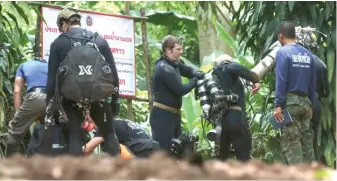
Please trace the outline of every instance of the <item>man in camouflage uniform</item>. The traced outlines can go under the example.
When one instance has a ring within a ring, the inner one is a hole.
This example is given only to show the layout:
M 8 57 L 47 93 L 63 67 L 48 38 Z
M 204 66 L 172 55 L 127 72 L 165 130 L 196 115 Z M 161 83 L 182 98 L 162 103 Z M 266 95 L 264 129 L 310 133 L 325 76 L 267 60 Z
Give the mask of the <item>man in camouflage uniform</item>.
M 293 120 L 293 124 L 282 128 L 282 133 L 281 146 L 284 156 L 288 164 L 295 163 L 299 163 L 305 161 L 309 162 L 314 160 L 313 137 L 313 132 L 311 128 L 312 106 L 309 99 L 305 97 L 289 93 L 287 95 L 286 107 L 289 111 L 290 115 L 291 115 Z
M 295 25 L 291 22 L 282 22 L 279 28 L 278 38 L 283 47 L 279 49 L 276 55 L 276 92 L 274 116 L 279 123 L 283 122 L 284 118 L 282 111 L 287 108 L 294 122 L 282 127 L 281 147 L 285 158 L 288 164 L 291 164 L 305 162 L 310 162 L 314 160 L 313 141 L 313 134 L 310 123 L 312 116 L 312 105 L 315 101 L 316 79 L 314 60 L 311 52 L 300 45 L 295 43 Z

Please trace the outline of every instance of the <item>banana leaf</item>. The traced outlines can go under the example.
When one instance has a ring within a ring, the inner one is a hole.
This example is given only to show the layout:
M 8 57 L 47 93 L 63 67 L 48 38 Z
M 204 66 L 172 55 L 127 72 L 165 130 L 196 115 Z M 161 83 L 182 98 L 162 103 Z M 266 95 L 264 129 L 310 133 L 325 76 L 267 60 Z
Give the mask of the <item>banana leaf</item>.
M 186 26 L 188 32 L 197 32 L 198 28 L 196 19 L 193 17 L 188 16 L 177 13 L 173 11 L 166 11 L 150 10 L 146 10 L 145 16 L 148 18 L 146 21 L 153 24 L 166 26 L 171 28 L 174 30 L 181 30 L 183 26 Z M 131 10 L 129 15 L 136 17 L 140 17 L 141 16 L 139 11 L 137 10 Z M 141 19 L 136 18 L 134 22 L 139 22 L 140 20 Z

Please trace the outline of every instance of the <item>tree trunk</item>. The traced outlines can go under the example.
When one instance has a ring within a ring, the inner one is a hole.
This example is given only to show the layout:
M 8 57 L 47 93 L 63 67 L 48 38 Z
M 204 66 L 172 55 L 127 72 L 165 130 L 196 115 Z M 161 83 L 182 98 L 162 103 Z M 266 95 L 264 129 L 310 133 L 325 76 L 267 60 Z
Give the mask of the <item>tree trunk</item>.
M 231 56 L 233 56 L 233 52 L 229 46 L 225 44 L 226 43 L 217 37 L 217 33 L 215 28 L 212 24 L 210 20 L 207 25 L 206 31 L 204 30 L 200 21 L 198 21 L 198 34 L 200 50 L 199 49 L 200 55 L 200 62 L 202 62 L 203 58 L 206 56 L 210 55 L 213 51 L 217 50 L 222 51 L 227 54 Z M 229 18 L 228 12 L 226 12 L 224 7 L 221 7 L 222 11 L 222 14 L 218 13 L 218 19 L 217 19 L 225 28 L 225 30 L 229 31 L 233 38 L 234 38 L 235 33 L 233 29 L 230 24 L 227 23 L 221 14 L 225 15 L 229 20 L 228 16 Z

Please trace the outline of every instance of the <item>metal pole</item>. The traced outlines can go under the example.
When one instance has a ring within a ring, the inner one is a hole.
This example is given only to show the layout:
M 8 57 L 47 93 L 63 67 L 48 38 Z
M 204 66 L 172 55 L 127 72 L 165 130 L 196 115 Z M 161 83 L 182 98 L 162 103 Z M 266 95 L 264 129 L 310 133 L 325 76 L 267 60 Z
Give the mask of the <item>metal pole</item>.
M 132 103 L 132 99 L 127 99 L 127 118 L 130 120 L 134 121 L 133 108 Z M 124 6 L 125 4 L 124 9 L 125 7 L 124 11 L 124 15 L 129 15 L 130 13 L 130 6 L 131 2 L 129 1 L 125 1 Z
M 146 31 L 146 21 L 145 19 L 141 19 L 141 24 L 142 38 L 144 55 L 144 59 L 146 71 L 146 82 L 148 93 L 149 102 L 149 106 L 148 109 L 151 110 L 152 108 L 152 102 L 153 104 L 152 96 L 151 79 L 151 75 L 150 70 L 151 72 L 151 67 L 149 59 L 148 50 L 147 29 Z M 140 11 L 142 17 L 145 17 L 145 9 L 143 8 L 141 8 Z

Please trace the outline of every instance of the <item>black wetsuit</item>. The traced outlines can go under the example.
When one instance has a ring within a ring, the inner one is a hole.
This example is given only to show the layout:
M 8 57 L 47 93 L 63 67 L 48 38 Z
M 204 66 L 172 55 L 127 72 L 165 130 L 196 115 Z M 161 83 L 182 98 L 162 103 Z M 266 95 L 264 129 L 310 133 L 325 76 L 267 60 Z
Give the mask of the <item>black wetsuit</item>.
M 69 120 L 67 124 L 67 129 L 69 140 L 69 153 L 73 155 L 83 155 L 82 147 L 82 143 L 84 131 L 81 127 L 81 123 L 83 122 L 84 118 L 82 111 L 76 107 L 74 102 L 69 100 L 63 99 L 63 106 L 66 114 Z M 52 97 L 54 96 L 56 83 L 56 77 L 60 62 L 64 60 L 71 48 L 71 43 L 69 39 L 65 36 L 61 34 L 58 38 L 54 40 L 50 47 L 50 55 L 48 65 L 47 97 L 46 100 L 47 105 Z M 118 141 L 115 134 L 114 125 L 112 120 L 104 121 L 104 108 L 97 104 L 92 104 L 90 110 L 92 119 L 93 119 L 103 135 L 104 139 L 109 141 L 105 145 L 107 152 L 113 155 L 119 154 L 119 146 Z M 95 42 L 99 50 L 104 57 L 106 62 L 110 65 L 113 74 L 118 80 L 118 76 L 114 60 L 108 42 L 98 35 Z M 113 115 L 118 114 L 119 106 L 117 100 L 119 95 L 112 95 L 111 110 Z M 83 28 L 72 28 L 66 33 L 72 36 L 77 36 L 79 37 L 85 35 L 87 36 Z M 115 81 L 115 87 L 119 87 L 119 81 Z M 106 109 L 107 115 L 111 115 L 111 111 Z
M 313 104 L 313 113 L 311 121 L 312 127 L 314 134 L 314 146 L 315 158 L 318 162 L 320 160 L 318 150 L 318 129 L 321 124 L 321 108 L 322 106 L 318 97 L 327 97 L 329 94 L 329 84 L 327 72 L 327 68 L 323 61 L 321 60 L 316 56 L 314 56 L 314 60 L 316 72 L 316 91 L 318 96 Z
M 155 151 L 159 149 L 159 143 L 153 140 L 150 135 L 147 134 L 142 126 L 130 120 L 126 119 L 119 118 L 115 118 L 114 120 L 115 126 L 115 130 L 119 143 L 120 143 L 126 146 L 138 157 L 148 157 Z M 94 133 L 95 137 L 101 137 L 101 135 L 98 131 Z
M 220 159 L 226 160 L 230 155 L 230 146 L 232 143 L 235 151 L 236 157 L 239 160 L 245 161 L 249 159 L 249 155 L 252 145 L 251 135 L 247 124 L 244 117 L 245 110 L 244 89 L 243 85 L 240 79 L 240 77 L 254 83 L 258 82 L 258 78 L 253 76 L 250 70 L 243 66 L 237 63 L 230 63 L 228 64 L 222 64 L 219 70 L 222 76 L 221 84 L 225 94 L 230 94 L 230 92 L 237 94 L 239 97 L 238 102 L 230 105 L 233 106 L 237 106 L 241 107 L 241 111 L 237 110 L 228 110 L 222 119 L 222 129 L 220 141 Z
M 195 87 L 197 79 L 193 77 L 196 70 L 181 63 L 173 62 L 162 56 L 157 62 L 154 70 L 152 84 L 154 101 L 176 109 L 180 110 L 182 103 L 182 96 L 188 93 Z M 172 113 L 166 110 L 154 106 L 151 111 L 150 118 L 150 123 L 152 130 L 152 135 L 153 139 L 159 142 L 161 149 L 168 151 L 170 147 L 172 138 L 176 138 L 180 136 L 181 132 L 181 116 L 177 114 Z M 189 83 L 185 84 L 182 84 L 181 77 L 182 76 L 189 78 L 193 78 Z

